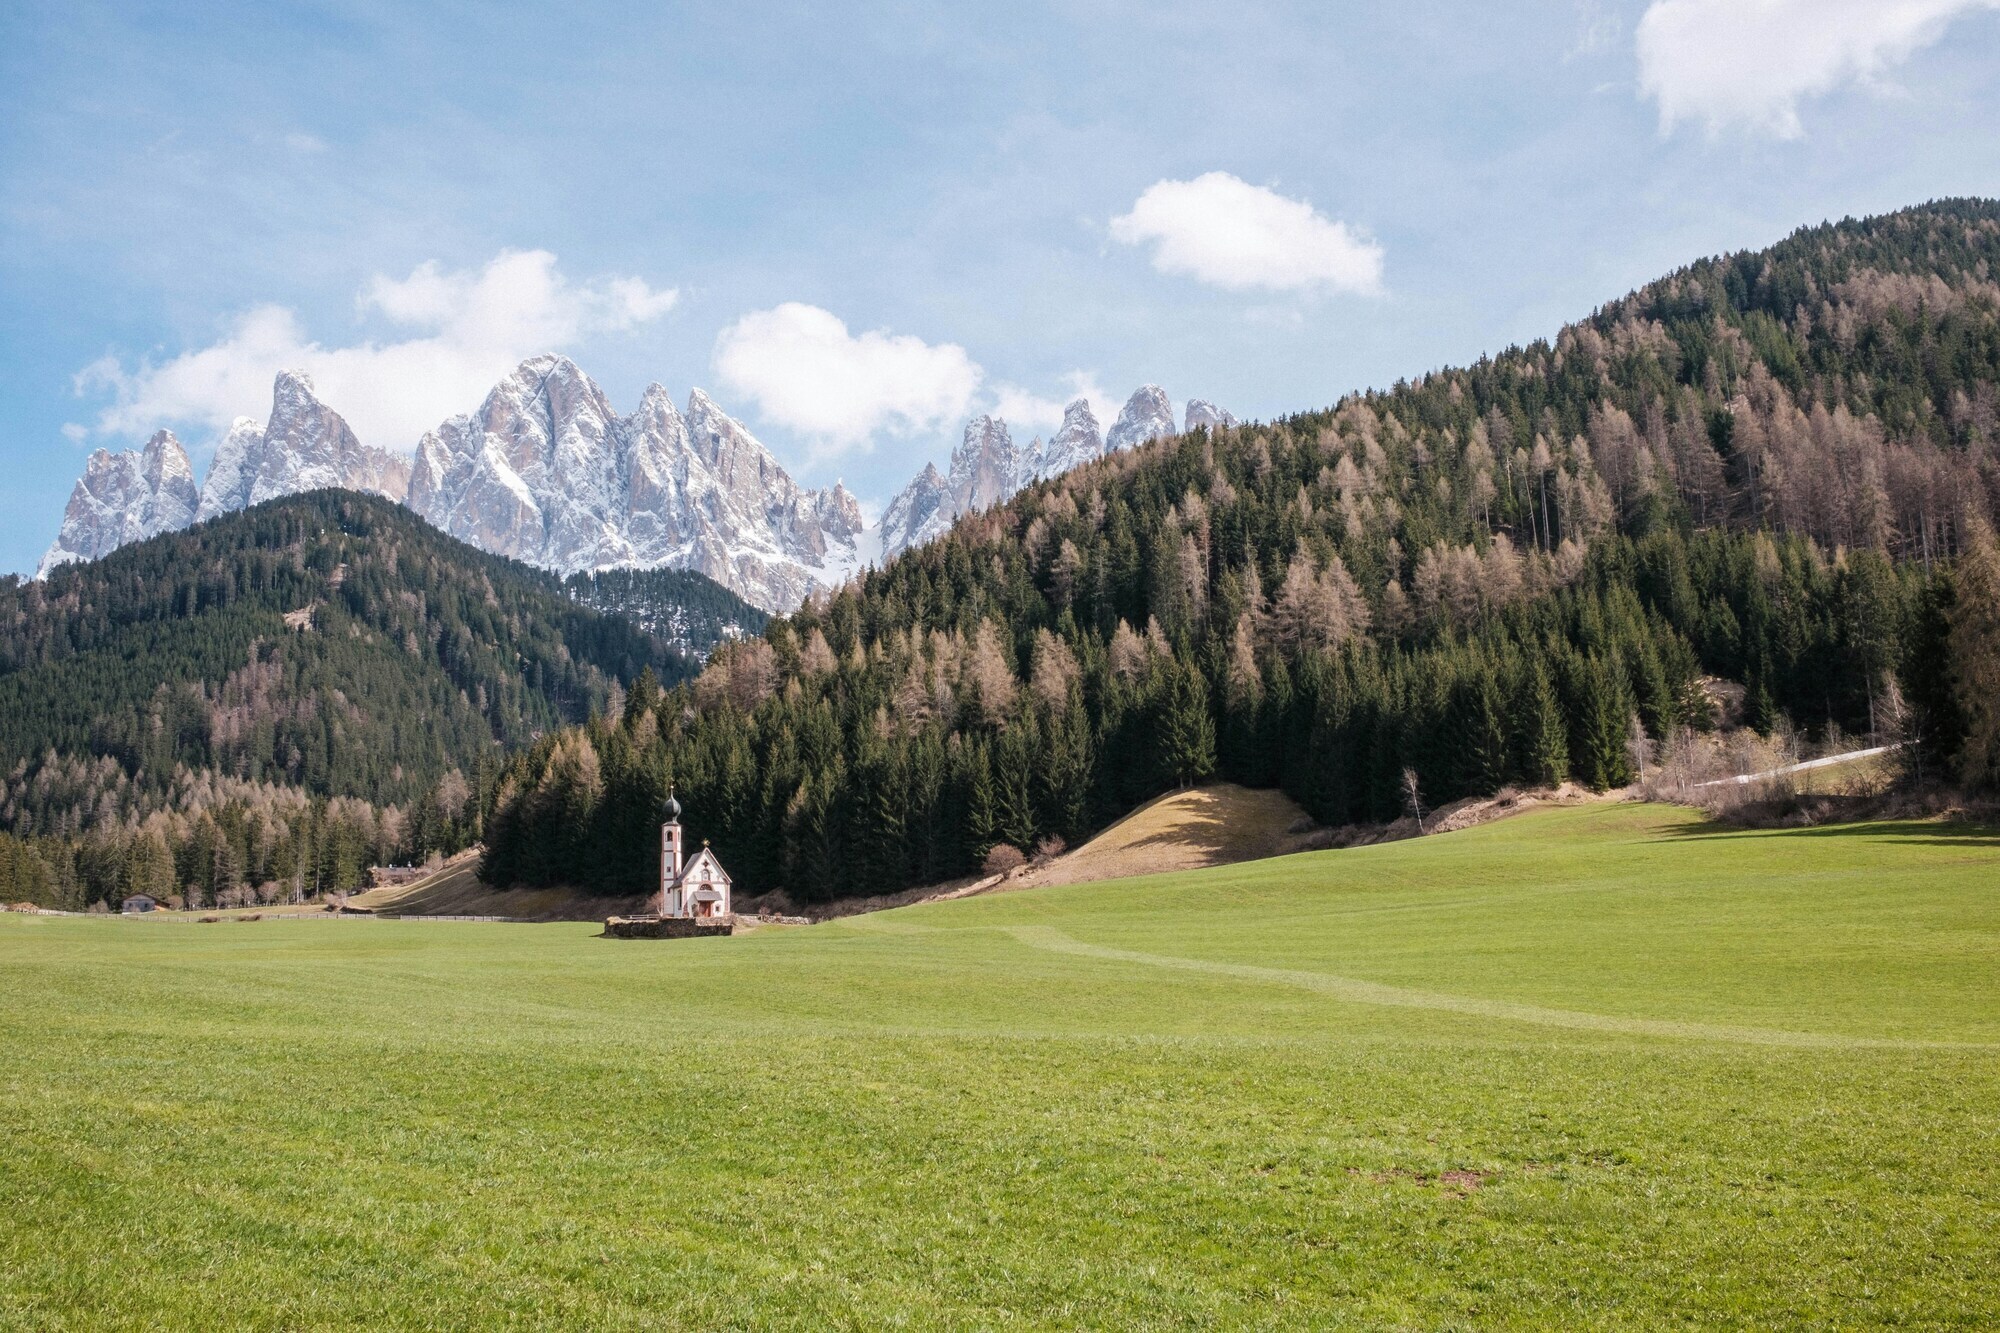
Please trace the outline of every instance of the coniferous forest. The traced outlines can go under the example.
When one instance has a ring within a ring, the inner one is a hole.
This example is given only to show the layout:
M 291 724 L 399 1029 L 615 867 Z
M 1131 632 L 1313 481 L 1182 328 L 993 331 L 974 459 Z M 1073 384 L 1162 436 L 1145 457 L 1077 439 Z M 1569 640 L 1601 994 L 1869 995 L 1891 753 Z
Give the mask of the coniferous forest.
M 483 843 L 489 881 L 633 894 L 653 879 L 658 808 L 671 786 L 747 894 L 782 887 L 800 900 L 879 892 L 971 873 L 994 847 L 1074 842 L 1164 789 L 1214 778 L 1281 787 L 1323 824 L 1377 821 L 1510 784 L 1620 786 L 1675 732 L 1712 724 L 1704 675 L 1740 683 L 1748 725 L 1909 741 L 1920 767 L 1978 787 L 2000 772 L 2000 575 L 1990 527 L 2000 493 L 2000 204 L 1967 199 L 1806 229 L 1773 248 L 1695 263 L 1541 342 L 1275 422 L 1159 440 L 1046 481 L 789 617 L 770 621 L 694 575 L 618 574 L 559 579 L 451 542 L 396 505 L 337 491 L 290 498 L 0 591 L 0 896 L 77 906 L 139 890 L 201 903 L 352 887 L 368 865 Z
M 45 582 L 0 581 L 0 832 L 0 897 L 81 905 L 138 891 L 212 904 L 231 892 L 312 893 L 355 886 L 369 865 L 455 851 L 479 837 L 483 801 L 507 752 L 605 709 L 644 671 L 671 683 L 690 677 L 699 660 L 619 616 L 591 610 L 554 575 L 483 553 L 443 535 L 401 506 L 375 497 L 328 491 L 289 497 L 119 550 L 97 562 L 59 567 Z M 762 625 L 762 616 L 698 574 L 652 589 L 657 614 L 671 617 L 675 592 L 690 594 L 677 636 L 706 651 L 727 622 Z
M 800 900 L 879 892 L 972 872 L 992 847 L 1077 839 L 1166 788 L 1216 777 L 1282 787 L 1321 822 L 1373 821 L 1510 783 L 1621 786 L 1650 746 L 1710 719 L 1703 674 L 1742 683 L 1748 723 L 1901 739 L 1970 786 L 1992 783 L 2000 758 L 1992 664 L 2000 660 L 2000 566 L 1990 530 L 2000 479 L 2000 204 L 1953 200 L 1874 219 L 1808 228 L 1769 250 L 1703 261 L 1611 304 L 1554 339 L 1284 420 L 1158 441 L 1047 481 L 745 641 L 726 645 L 686 688 L 640 684 L 615 712 L 544 738 L 510 760 L 493 794 L 484 871 L 491 881 L 634 892 L 652 878 L 658 806 L 671 785 L 746 892 L 782 887 Z

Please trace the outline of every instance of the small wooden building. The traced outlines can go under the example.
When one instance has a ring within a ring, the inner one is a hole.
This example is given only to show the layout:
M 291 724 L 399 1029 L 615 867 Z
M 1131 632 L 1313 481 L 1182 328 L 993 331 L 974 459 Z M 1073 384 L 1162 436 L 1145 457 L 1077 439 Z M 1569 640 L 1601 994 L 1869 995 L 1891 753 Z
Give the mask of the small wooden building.
M 149 912 L 157 909 L 159 905 L 157 900 L 149 895 L 141 893 L 129 896 L 122 901 L 120 911 L 124 914 L 135 914 Z

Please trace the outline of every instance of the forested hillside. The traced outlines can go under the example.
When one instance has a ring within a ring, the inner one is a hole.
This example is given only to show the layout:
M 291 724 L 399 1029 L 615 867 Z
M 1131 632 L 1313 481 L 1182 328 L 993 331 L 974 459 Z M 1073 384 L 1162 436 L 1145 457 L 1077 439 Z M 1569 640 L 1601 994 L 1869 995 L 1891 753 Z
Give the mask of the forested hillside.
M 454 849 L 477 835 L 480 785 L 508 749 L 607 708 L 644 671 L 678 682 L 699 664 L 626 620 L 581 606 L 556 577 L 448 539 L 398 504 L 350 492 L 326 491 L 285 498 L 55 571 L 45 582 L 0 581 L 0 828 L 41 848 L 48 873 L 89 898 L 143 887 L 163 897 L 196 883 L 209 893 L 279 880 L 346 888 L 370 862 Z M 700 625 L 729 614 L 736 599 L 698 579 Z M 40 872 L 8 872 L 18 852 L 0 852 L 0 893 Z
M 1623 784 L 1651 745 L 1710 722 L 1703 672 L 1743 682 L 1751 723 L 1909 738 L 1970 784 L 1993 779 L 1996 704 L 1979 687 L 2000 657 L 2000 574 L 1987 526 L 2000 499 L 2000 205 L 1974 199 L 1804 230 L 1769 250 L 1703 261 L 1608 306 L 1555 338 L 1284 420 L 1157 442 L 1052 479 L 718 655 L 685 693 L 635 692 L 622 714 L 547 738 L 509 763 L 488 829 L 487 875 L 502 883 L 572 882 L 627 893 L 651 875 L 655 812 L 670 783 L 747 892 L 781 886 L 804 898 L 879 891 L 967 872 L 993 847 L 1083 835 L 1164 787 L 1211 776 L 1282 785 L 1323 821 L 1376 820 L 1510 782 Z
M 715 646 L 726 639 L 762 633 L 772 617 L 701 573 L 691 570 L 659 568 L 607 570 L 572 574 L 563 580 L 562 589 L 574 600 L 593 609 L 622 618 L 684 652 L 705 658 Z

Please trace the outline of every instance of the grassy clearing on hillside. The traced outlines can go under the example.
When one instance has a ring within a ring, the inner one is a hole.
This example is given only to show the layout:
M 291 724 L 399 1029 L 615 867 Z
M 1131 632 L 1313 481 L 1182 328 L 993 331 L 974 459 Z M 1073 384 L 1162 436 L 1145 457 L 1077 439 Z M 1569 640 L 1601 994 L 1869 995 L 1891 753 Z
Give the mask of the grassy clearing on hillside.
M 598 940 L 590 927 L 330 920 L 205 927 L 50 918 L 0 920 L 0 1323 L 22 1327 L 585 1324 L 594 1326 L 1231 1325 L 1322 1327 L 1991 1326 L 2000 1321 L 2000 838 L 1944 824 L 1726 834 L 1662 807 L 1549 811 L 1442 837 L 1167 876 L 975 898 L 800 929 L 668 944 Z
M 1139 807 L 1067 854 L 1022 876 L 1023 885 L 1058 885 L 1196 869 L 1280 855 L 1301 849 L 1314 826 L 1301 807 L 1276 788 L 1252 789 L 1228 782 L 1169 792 Z

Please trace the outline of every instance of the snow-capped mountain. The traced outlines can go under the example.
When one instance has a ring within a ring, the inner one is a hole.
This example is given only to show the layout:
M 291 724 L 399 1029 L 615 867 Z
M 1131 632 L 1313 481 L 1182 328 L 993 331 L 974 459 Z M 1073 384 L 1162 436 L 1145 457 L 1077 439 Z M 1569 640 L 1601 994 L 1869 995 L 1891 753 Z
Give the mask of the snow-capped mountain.
M 409 507 L 447 532 L 484 549 L 565 573 L 625 566 L 693 568 L 768 610 L 791 610 L 816 589 L 837 586 L 861 563 L 864 520 L 857 502 L 839 485 L 827 491 L 801 489 L 756 438 L 696 389 L 683 418 L 662 386 L 650 385 L 632 416 L 619 418 L 599 387 L 565 356 L 528 359 L 494 389 L 474 415 L 451 418 L 420 441 L 407 497 Z
M 1066 407 L 1062 424 L 1046 443 L 1037 441 L 1024 449 L 1015 448 L 1005 421 L 981 415 L 967 424 L 962 442 L 954 451 L 944 476 L 930 463 L 889 503 L 880 523 L 880 551 L 884 559 L 927 542 L 948 530 L 960 516 L 993 507 L 1037 480 L 1058 475 L 1113 451 L 1178 433 L 1170 400 L 1158 386 L 1146 385 L 1131 396 L 1107 436 L 1099 435 L 1099 424 L 1087 400 L 1079 397 Z M 1234 416 L 1201 399 L 1187 403 L 1187 429 L 1237 425 Z
M 1171 402 L 1163 390 L 1154 385 L 1146 385 L 1137 390 L 1127 402 L 1106 437 L 1107 451 L 1113 452 L 1178 433 Z
M 1035 476 L 1040 477 L 1054 476 L 1103 455 L 1105 448 L 1098 422 L 1086 399 L 1078 398 L 1066 407 L 1062 424 L 1042 449 L 1035 463 Z
M 76 483 L 66 508 L 59 534 L 39 565 L 36 578 L 42 578 L 63 562 L 95 560 L 124 544 L 185 527 L 194 520 L 200 497 L 186 451 L 170 431 L 160 430 L 140 449 L 113 453 L 99 448 L 89 456 L 83 477 Z
M 927 461 L 923 469 L 891 502 L 884 512 L 879 527 L 883 559 L 933 539 L 948 529 L 959 513 L 952 504 L 948 479 Z
M 401 501 L 444 531 L 483 549 L 564 573 L 625 567 L 693 568 L 767 611 L 789 612 L 814 592 L 837 587 L 864 565 L 929 541 L 963 515 L 991 508 L 1038 479 L 1055 476 L 1113 451 L 1177 432 L 1171 404 L 1162 390 L 1148 384 L 1133 394 L 1106 435 L 1086 399 L 1072 401 L 1052 437 L 1019 447 L 1002 419 L 982 415 L 969 422 L 944 474 L 929 463 L 891 502 L 874 531 L 845 487 L 801 488 L 757 438 L 697 388 L 683 413 L 660 384 L 649 385 L 632 414 L 620 417 L 598 385 L 566 356 L 529 358 L 498 384 L 475 412 L 445 421 L 418 441 L 414 462 L 360 442 L 342 417 L 316 397 L 309 377 L 290 370 L 276 376 L 269 422 L 239 418 L 219 443 L 204 484 L 197 489 L 187 455 L 170 432 L 161 431 L 140 451 L 93 453 L 37 577 L 65 561 L 95 559 L 124 544 L 295 492 L 333 486 L 370 491 Z M 1234 426 L 1233 416 L 1200 399 L 1186 404 L 1186 428 Z
M 1186 403 L 1184 419 L 1184 432 L 1191 432 L 1199 428 L 1212 430 L 1233 427 L 1240 424 L 1232 414 L 1204 400 L 1194 399 Z
M 311 380 L 303 371 L 281 371 L 274 380 L 272 410 L 268 423 L 260 426 L 251 418 L 238 418 L 219 446 L 202 489 L 196 522 L 286 495 L 322 488 L 355 489 L 401 500 L 409 485 L 410 462 L 386 451 L 362 444 L 342 417 L 316 397 Z
M 1005 421 L 982 415 L 967 422 L 962 441 L 951 456 L 949 473 L 941 477 L 931 463 L 896 496 L 885 511 L 879 527 L 883 559 L 926 542 L 946 531 L 961 514 L 980 511 L 1010 497 L 1035 477 L 1035 456 L 1014 446 Z

